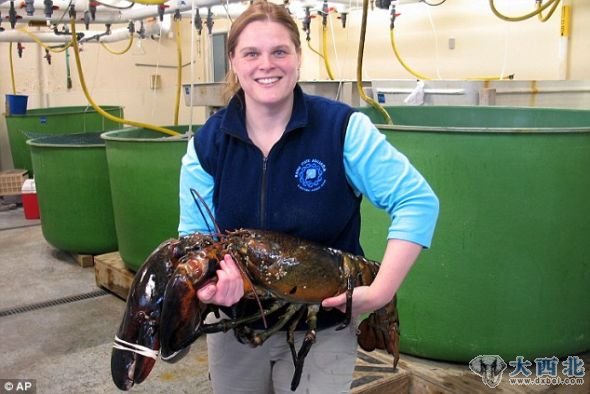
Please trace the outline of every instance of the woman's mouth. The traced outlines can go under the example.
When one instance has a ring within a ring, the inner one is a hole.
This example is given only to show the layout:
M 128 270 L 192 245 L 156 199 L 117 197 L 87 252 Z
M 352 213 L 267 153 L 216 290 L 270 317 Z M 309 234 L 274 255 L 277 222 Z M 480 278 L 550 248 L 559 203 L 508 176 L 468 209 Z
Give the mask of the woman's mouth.
M 267 77 L 265 78 L 261 78 L 255 79 L 257 83 L 259 83 L 263 85 L 267 85 L 272 84 L 280 80 L 280 78 L 278 77 Z

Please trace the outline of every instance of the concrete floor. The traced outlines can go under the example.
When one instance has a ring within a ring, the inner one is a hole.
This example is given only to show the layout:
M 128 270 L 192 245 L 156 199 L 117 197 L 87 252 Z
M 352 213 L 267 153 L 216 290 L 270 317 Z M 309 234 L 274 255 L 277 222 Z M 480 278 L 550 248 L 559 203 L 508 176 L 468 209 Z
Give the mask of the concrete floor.
M 110 369 L 110 357 L 113 339 L 118 327 L 125 304 L 123 300 L 96 287 L 94 268 L 83 268 L 69 255 L 50 246 L 43 237 L 39 220 L 25 220 L 23 210 L 19 208 L 0 212 L 0 355 L 0 380 L 21 378 L 36 380 L 37 393 L 116 393 L 121 392 L 112 384 Z M 184 359 L 175 364 L 158 363 L 146 381 L 131 390 L 137 393 L 212 393 L 207 378 L 207 356 L 204 341 L 198 341 Z

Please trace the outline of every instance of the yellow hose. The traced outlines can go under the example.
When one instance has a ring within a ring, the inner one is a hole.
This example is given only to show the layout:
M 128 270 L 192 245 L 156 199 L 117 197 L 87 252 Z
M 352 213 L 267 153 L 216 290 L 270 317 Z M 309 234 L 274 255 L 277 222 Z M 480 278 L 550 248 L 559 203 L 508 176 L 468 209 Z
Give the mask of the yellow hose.
M 323 55 L 322 57 L 324 61 L 324 64 L 330 80 L 334 80 L 335 79 L 331 68 L 328 55 L 327 40 L 327 27 L 323 25 L 322 36 L 322 41 L 323 39 L 322 46 Z
M 79 49 L 76 32 L 75 23 L 75 18 L 71 18 L 70 24 L 72 33 L 72 42 L 80 83 L 84 93 L 88 101 L 93 108 L 104 117 L 115 122 L 152 130 L 173 136 L 181 135 L 178 132 L 157 126 L 147 124 L 124 119 L 114 116 L 106 112 L 96 104 L 90 96 L 87 89 L 82 69 L 79 53 Z
M 323 59 L 323 55 L 318 51 L 311 46 L 310 40 L 307 41 L 308 47 L 311 51 L 315 53 Z
M 549 12 L 546 16 L 543 16 L 541 10 L 538 15 L 541 22 L 545 22 L 549 20 L 557 8 L 560 2 L 560 0 L 556 0 L 555 2 L 554 0 L 553 6 Z M 538 4 L 538 9 L 540 6 L 540 4 Z
M 17 30 L 28 35 L 37 43 L 42 47 L 47 50 L 54 53 L 59 53 L 64 51 L 69 47 L 71 46 L 72 42 L 65 43 L 63 48 L 53 48 L 47 45 L 40 40 L 36 35 L 25 28 L 18 28 Z
M 13 61 L 13 53 L 12 55 L 13 42 L 11 41 L 9 45 L 9 60 L 11 77 L 12 89 L 14 95 L 16 95 L 15 79 Z
M 182 73 L 182 64 L 181 31 L 180 18 L 175 21 L 177 56 L 177 86 L 175 107 L 174 118 L 174 125 L 178 125 L 179 114 L 180 100 L 181 93 Z
M 134 36 L 132 32 L 129 39 L 128 44 L 122 51 L 117 51 L 113 50 L 107 46 L 104 42 L 100 42 L 103 48 L 107 50 L 110 53 L 116 55 L 120 55 L 124 54 L 129 51 L 133 44 L 134 38 Z
M 536 15 L 540 15 L 542 12 L 544 10 L 556 2 L 558 2 L 561 0 L 550 0 L 546 3 L 542 5 L 538 6 L 536 10 L 527 14 L 521 16 L 515 17 L 511 17 L 501 14 L 496 8 L 493 0 L 489 0 L 489 4 L 492 11 L 496 16 L 503 20 L 513 22 L 522 21 L 530 18 Z
M 363 0 L 363 8 L 362 19 L 358 52 L 357 63 L 357 89 L 361 98 L 370 105 L 383 115 L 388 124 L 394 124 L 391 118 L 385 109 L 375 101 L 366 95 L 363 89 L 362 84 L 362 69 L 364 46 L 366 32 L 368 5 L 369 0 Z
M 401 57 L 396 44 L 394 36 L 394 28 L 390 28 L 390 39 L 392 48 L 396 56 L 396 57 L 400 63 L 406 70 L 419 79 L 424 80 L 430 80 L 431 78 L 415 71 L 406 64 Z
M 398 60 L 402 66 L 414 76 L 421 80 L 432 80 L 427 76 L 417 72 L 408 66 L 402 59 L 397 47 L 394 36 L 394 28 L 390 28 L 390 39 L 393 50 Z M 505 77 L 497 76 L 476 76 L 474 77 L 469 77 L 465 79 L 470 80 L 483 80 L 485 81 L 507 79 Z

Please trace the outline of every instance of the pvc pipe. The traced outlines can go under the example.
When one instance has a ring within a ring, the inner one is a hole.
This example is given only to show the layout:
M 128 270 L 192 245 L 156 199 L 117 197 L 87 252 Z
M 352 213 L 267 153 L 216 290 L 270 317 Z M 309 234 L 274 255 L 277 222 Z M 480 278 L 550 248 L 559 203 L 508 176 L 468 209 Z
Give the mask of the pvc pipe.
M 104 34 L 104 30 L 100 31 L 93 30 L 83 31 L 84 37 L 82 40 L 85 44 L 90 43 L 97 43 L 101 42 L 108 43 L 129 39 L 129 32 L 127 28 L 119 28 L 112 30 L 110 35 L 100 35 Z M 36 42 L 29 34 L 16 30 L 10 30 L 0 33 L 0 42 Z M 30 32 L 40 40 L 45 43 L 68 43 L 72 40 L 70 35 L 57 35 L 52 32 Z M 144 25 L 147 35 L 156 34 L 160 32 L 160 23 L 151 23 Z M 85 39 L 95 36 L 99 36 L 98 41 L 96 39 L 85 41 Z

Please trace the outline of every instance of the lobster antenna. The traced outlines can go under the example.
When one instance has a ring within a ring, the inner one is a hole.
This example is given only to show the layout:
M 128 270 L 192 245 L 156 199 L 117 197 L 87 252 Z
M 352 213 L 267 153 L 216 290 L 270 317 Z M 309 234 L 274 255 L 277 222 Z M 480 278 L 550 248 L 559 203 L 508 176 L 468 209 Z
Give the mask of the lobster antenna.
M 216 234 L 221 235 L 221 231 L 209 207 L 204 200 L 200 194 L 193 188 L 190 188 L 191 194 L 199 211 L 204 219 L 208 229 L 211 233 L 211 229 L 208 222 L 206 217 L 201 208 L 202 204 L 205 208 L 208 215 L 215 227 Z M 263 307 L 254 285 L 249 275 L 241 264 L 238 263 L 239 259 L 234 259 L 237 266 L 241 272 L 243 276 L 252 289 L 255 299 L 261 312 L 263 311 Z M 262 313 L 262 319 L 265 329 L 268 328 L 267 322 L 264 314 Z
M 191 188 L 190 191 L 194 201 L 201 215 L 205 221 L 208 230 L 213 233 L 206 216 L 205 215 L 201 208 L 201 205 L 204 206 L 210 219 L 215 227 L 215 234 L 221 234 L 221 232 L 210 209 L 207 204 L 199 193 L 193 188 Z

